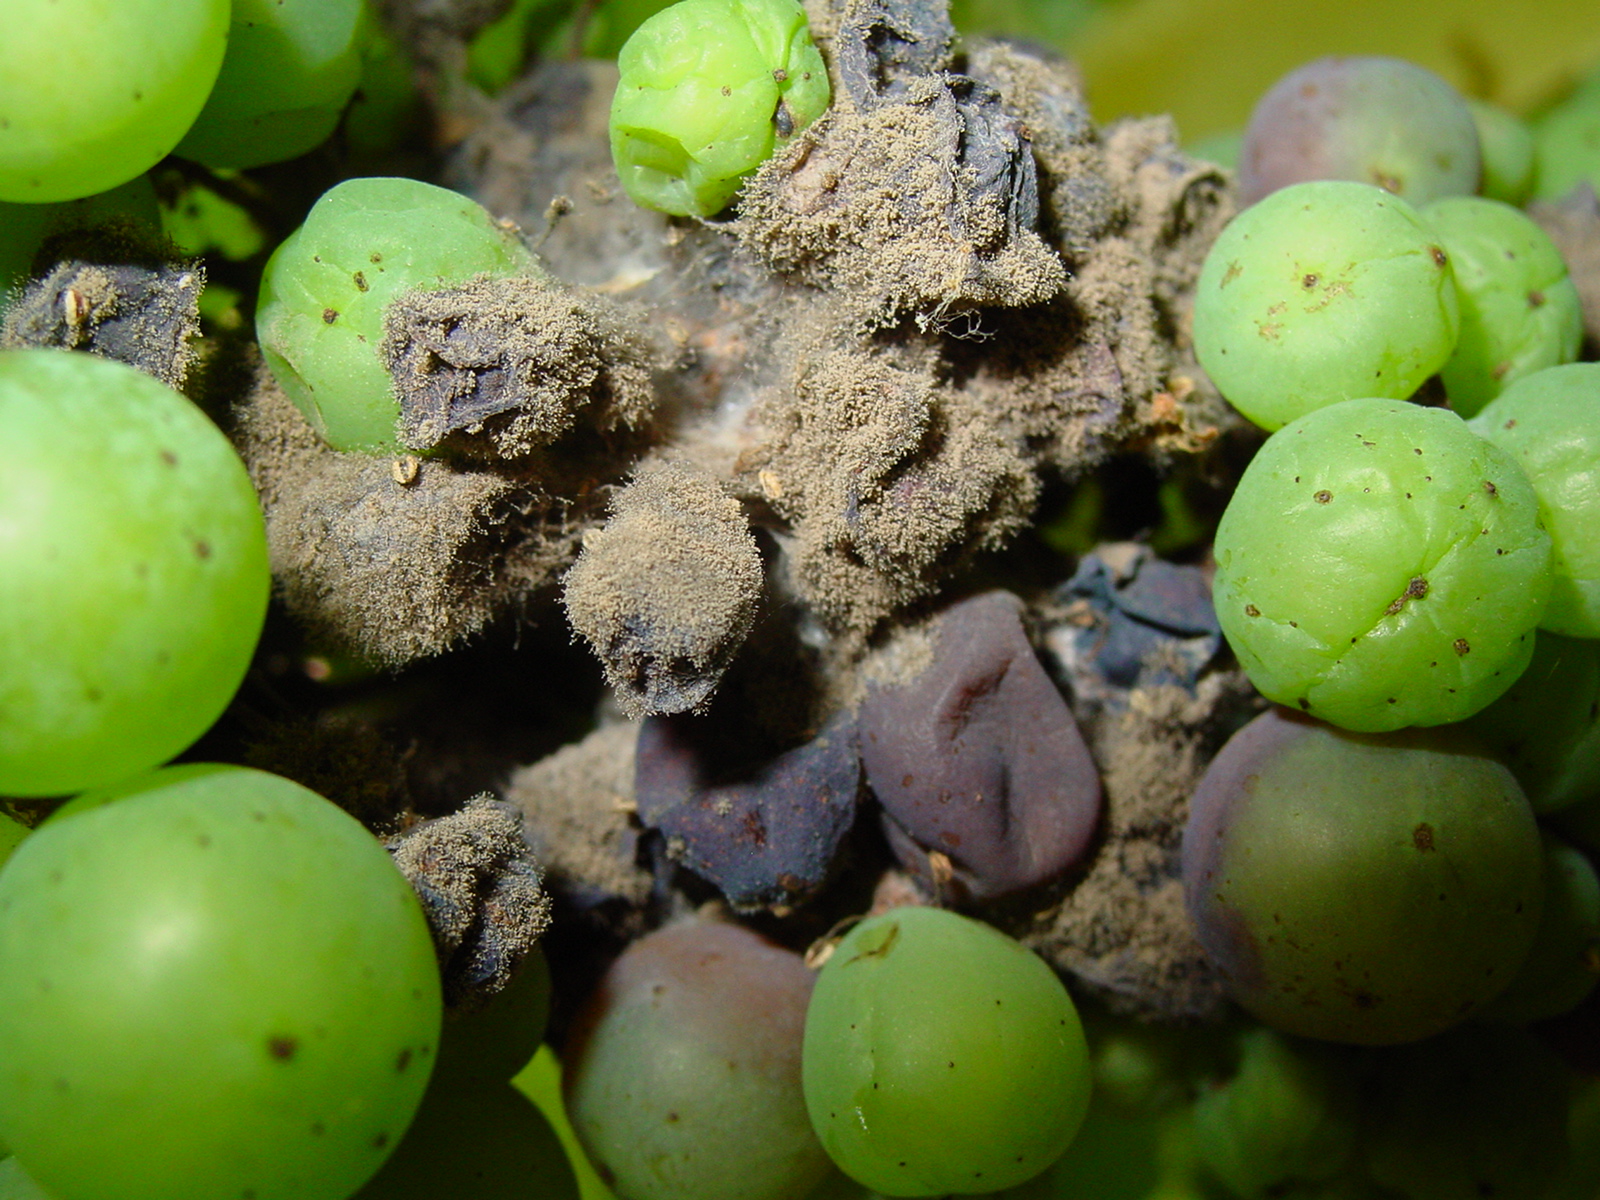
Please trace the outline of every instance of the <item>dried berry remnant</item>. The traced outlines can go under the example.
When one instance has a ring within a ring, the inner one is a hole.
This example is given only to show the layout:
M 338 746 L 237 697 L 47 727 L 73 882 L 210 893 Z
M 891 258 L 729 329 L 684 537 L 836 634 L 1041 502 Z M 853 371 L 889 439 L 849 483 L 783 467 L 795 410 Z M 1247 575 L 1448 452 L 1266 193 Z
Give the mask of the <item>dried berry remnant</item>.
M 124 262 L 69 259 L 32 284 L 5 310 L 0 329 L 0 349 L 51 347 L 86 351 L 129 364 L 175 388 L 184 384 L 193 356 L 191 341 L 199 335 L 198 301 L 205 282 L 204 268 L 196 262 L 174 259 L 165 262 L 147 256 L 142 262 Z
M 391 854 L 422 902 L 442 965 L 445 1003 L 452 1008 L 481 1004 L 506 986 L 521 961 L 549 925 L 551 902 L 542 887 L 542 873 L 523 837 L 518 811 L 485 795 L 476 797 L 455 814 L 423 823 L 390 843 Z
M 459 288 L 410 292 L 396 298 L 386 311 L 383 353 L 400 402 L 400 442 L 417 450 L 433 448 L 450 437 L 453 445 L 486 441 L 500 457 L 515 457 L 558 440 L 582 419 L 602 429 L 641 424 L 654 404 L 649 374 L 657 355 L 645 333 L 632 327 L 617 306 L 586 296 L 540 273 L 503 279 L 486 279 Z
M 711 475 L 684 464 L 656 464 L 646 468 L 616 494 L 609 523 L 586 536 L 582 553 L 564 579 L 564 601 L 573 626 L 594 648 L 625 712 L 632 716 L 692 711 L 704 706 L 751 628 L 763 584 L 761 555 L 741 507 Z
M 792 906 L 814 894 L 828 878 L 845 837 L 854 823 L 861 776 L 858 733 L 854 714 L 841 714 L 806 742 L 756 764 L 719 763 L 715 733 L 706 727 L 711 718 L 688 715 L 647 718 L 642 725 L 636 755 L 635 790 L 640 819 L 666 836 L 669 855 L 719 887 L 735 909 Z
M 954 882 L 974 899 L 992 899 L 1053 879 L 1082 860 L 1100 820 L 1102 797 L 1099 776 L 1070 710 L 1036 657 L 1021 622 L 1021 601 L 1007 593 L 993 591 L 962 602 L 943 613 L 934 629 L 932 659 L 915 680 L 871 690 L 860 708 L 862 755 L 869 785 L 884 809 L 891 844 L 909 869 L 931 875 L 930 854 L 938 853 L 950 861 Z

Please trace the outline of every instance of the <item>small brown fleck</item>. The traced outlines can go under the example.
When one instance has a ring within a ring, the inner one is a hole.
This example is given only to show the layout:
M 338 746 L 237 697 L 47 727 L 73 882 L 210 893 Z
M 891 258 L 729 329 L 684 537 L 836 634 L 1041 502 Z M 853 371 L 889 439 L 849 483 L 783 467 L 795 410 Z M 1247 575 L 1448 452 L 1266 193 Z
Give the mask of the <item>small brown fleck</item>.
M 1330 502 L 1332 498 L 1331 491 L 1324 489 L 1316 492 L 1312 498 L 1319 504 L 1326 504 Z
M 1247 616 L 1254 617 L 1260 616 L 1260 610 L 1253 604 L 1247 604 L 1244 610 Z
M 1542 306 L 1546 301 L 1545 294 L 1539 290 L 1535 289 L 1529 291 L 1527 298 L 1528 304 L 1530 308 L 1537 308 Z
M 1315 273 L 1308 273 L 1303 276 L 1301 283 L 1302 287 L 1308 290 L 1315 288 L 1319 282 L 1319 276 Z
M 356 271 L 353 275 L 352 280 L 357 290 L 364 293 L 369 290 L 369 286 L 364 274 L 362 271 Z
M 330 325 L 336 323 L 339 315 L 335 309 L 330 307 L 324 309 L 322 313 L 322 318 L 326 324 Z
M 1465 656 L 1471 649 L 1470 644 L 1466 638 L 1457 638 L 1453 644 L 1453 649 L 1458 656 Z
M 1425 822 L 1417 825 L 1413 831 L 1412 838 L 1414 846 L 1418 851 L 1427 852 L 1435 850 L 1435 833 L 1433 827 Z
M 1496 486 L 1492 481 L 1486 480 L 1483 483 L 1483 487 L 1486 493 L 1492 497 L 1495 497 L 1499 494 Z
M 1433 245 L 1429 247 L 1430 253 L 1435 265 L 1442 268 L 1448 263 L 1448 257 L 1443 248 L 1437 245 Z
M 268 1038 L 267 1047 L 270 1056 L 279 1061 L 291 1061 L 295 1056 L 298 1049 L 298 1040 L 292 1036 L 280 1035 L 275 1035 Z

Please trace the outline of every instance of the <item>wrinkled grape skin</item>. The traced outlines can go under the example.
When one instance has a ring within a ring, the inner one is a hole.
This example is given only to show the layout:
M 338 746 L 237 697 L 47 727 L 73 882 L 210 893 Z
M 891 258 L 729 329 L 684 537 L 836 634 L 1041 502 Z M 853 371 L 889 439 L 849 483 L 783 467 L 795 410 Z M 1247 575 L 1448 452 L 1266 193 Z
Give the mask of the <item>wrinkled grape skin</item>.
M 1471 429 L 1506 452 L 1527 475 L 1537 496 L 1540 516 L 1553 541 L 1553 586 L 1539 627 L 1574 637 L 1600 638 L 1600 363 L 1572 363 L 1536 372 L 1512 385 L 1471 420 Z
M 265 616 L 271 583 L 262 513 L 245 468 L 221 432 L 188 399 L 129 366 L 81 353 L 41 349 L 0 352 L 0 440 L 8 456 L 0 477 L 0 765 L 0 794 L 49 797 L 96 786 L 157 766 L 192 745 L 221 714 L 245 675 Z
M 799 1200 L 828 1173 L 828 1159 L 809 1126 L 800 1090 L 800 1051 L 805 1008 L 814 980 L 800 957 L 735 924 L 693 919 L 664 927 L 632 943 L 607 972 L 578 1015 L 562 1054 L 567 1111 L 582 1146 L 620 1200 Z
M 1576 360 L 1583 336 L 1583 317 L 1580 299 L 1559 251 L 1546 233 L 1518 208 L 1481 197 L 1460 196 L 1442 199 L 1426 206 L 1421 214 L 1438 235 L 1451 259 L 1460 303 L 1461 322 L 1456 347 L 1440 372 L 1452 409 L 1469 418 L 1510 384 L 1536 371 Z
M 259 1200 L 344 1200 L 378 1168 L 398 1142 L 424 1093 L 440 1029 L 441 996 L 432 939 L 415 895 L 377 840 L 332 803 L 283 778 L 243 768 L 200 764 L 166 768 L 71 802 L 26 840 L 0 874 L 0 1031 L 0 1134 L 43 1185 L 62 1200 L 208 1200 L 251 1193 Z
M 1286 187 L 1234 218 L 1218 238 L 1204 262 L 1196 290 L 1193 337 L 1198 359 L 1226 399 L 1255 424 L 1271 431 L 1315 408 L 1354 397 L 1406 398 L 1447 360 L 1458 336 L 1459 306 L 1447 258 L 1436 235 L 1408 203 L 1371 186 L 1343 181 L 1320 181 Z
M 1088 1107 L 1091 1066 L 1080 1020 L 1065 987 L 1042 960 L 992 927 L 938 908 L 895 908 L 862 921 L 841 940 L 821 970 L 805 1021 L 804 1098 L 813 1124 L 834 1162 L 851 1177 L 890 1196 L 925 1196 L 996 1191 L 1038 1175 L 1073 1141 Z
M 149 169 L 173 148 L 201 110 L 224 57 L 230 0 L 6 0 L 0 55 L 0 175 L 0 201 L 35 203 L 77 199 L 112 189 Z
M 786 140 L 821 115 L 831 98 L 825 65 L 812 40 L 804 9 L 794 0 L 682 0 L 644 21 L 618 53 L 619 83 L 609 118 L 612 155 L 625 191 L 639 205 L 677 215 L 714 216 L 732 200 L 744 180 Z
M 1423 1039 L 1462 1021 L 1507 985 L 1533 945 L 1542 897 L 1542 852 L 1535 818 L 1509 770 L 1436 730 L 1376 736 L 1351 734 L 1278 708 L 1255 719 L 1225 744 L 1194 793 L 1181 845 L 1186 908 L 1203 948 L 1237 1002 L 1280 1031 L 1334 1041 L 1380 1045 Z
M 1339 179 L 1371 184 L 1418 204 L 1443 196 L 1471 194 L 1477 190 L 1481 166 L 1476 123 L 1463 98 L 1440 76 L 1406 60 L 1379 56 L 1334 56 L 1317 59 L 1284 76 L 1258 101 L 1247 126 L 1239 163 L 1240 200 L 1248 205 L 1285 186 L 1306 180 Z
M 264 358 L 277 381 L 322 437 L 335 449 L 376 453 L 397 451 L 398 400 L 379 354 L 388 303 L 403 291 L 457 286 L 486 275 L 507 276 L 535 270 L 532 257 L 514 230 L 503 229 L 476 201 L 451 191 L 408 178 L 351 179 L 330 189 L 315 203 L 304 224 L 275 250 L 263 273 L 257 315 L 257 332 Z
M 1362 399 L 1317 410 L 1272 435 L 1247 468 L 1219 524 L 1215 542 L 1214 600 L 1222 628 L 1250 679 L 1265 696 L 1353 730 L 1377 731 L 1461 721 L 1494 700 L 1514 682 L 1533 654 L 1533 631 L 1550 593 L 1550 538 L 1540 526 L 1532 487 L 1510 456 L 1473 434 L 1456 414 L 1395 401 Z
M 360 78 L 362 49 L 370 26 L 362 0 L 233 0 L 227 50 L 218 76 L 203 109 L 173 152 L 215 168 L 242 169 L 283 161 L 305 153 L 322 143 L 333 131 Z

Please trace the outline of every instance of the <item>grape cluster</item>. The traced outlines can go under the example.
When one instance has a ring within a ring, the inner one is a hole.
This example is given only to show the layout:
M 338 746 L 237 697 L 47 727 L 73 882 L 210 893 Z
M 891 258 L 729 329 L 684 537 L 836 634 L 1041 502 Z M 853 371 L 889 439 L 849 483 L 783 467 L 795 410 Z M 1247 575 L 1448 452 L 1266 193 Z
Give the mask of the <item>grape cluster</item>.
M 713 628 L 706 672 L 655 608 L 607 608 L 604 627 L 687 699 L 629 741 L 629 781 L 603 780 L 612 844 L 582 847 L 636 887 L 588 905 L 605 934 L 552 968 L 539 949 L 493 973 L 504 990 L 454 1002 L 428 881 L 325 796 L 263 769 L 195 761 L 259 655 L 273 580 L 261 493 L 222 430 L 209 374 L 186 395 L 98 352 L 0 348 L 0 800 L 0 881 L 0 1195 L 72 1200 L 506 1200 L 839 1200 L 963 1196 L 1589 1200 L 1600 1180 L 1600 1075 L 1578 1076 L 1539 1039 L 1594 1000 L 1600 953 L 1600 383 L 1570 262 L 1524 204 L 1600 180 L 1600 76 L 1530 126 L 1395 58 L 1308 63 L 1267 93 L 1241 138 L 1240 211 L 1197 271 L 1191 347 L 1209 385 L 1260 431 L 1210 545 L 1212 626 L 1201 565 L 1147 570 L 1137 596 L 1109 552 L 1046 605 L 977 585 L 899 640 L 869 628 L 835 659 L 857 655 L 773 753 L 706 700 L 750 632 L 775 553 L 699 462 L 674 466 L 739 539 L 739 585 L 719 617 L 705 563 L 662 532 L 695 518 L 681 488 L 634 509 L 626 551 L 562 527 L 596 594 L 632 564 Z M 486 526 L 627 488 L 594 465 L 633 435 L 666 367 L 687 375 L 719 335 L 633 329 L 597 297 L 559 288 L 519 230 L 464 194 L 406 176 L 339 181 L 259 263 L 252 343 L 291 417 L 303 445 L 367 483 L 347 523 L 485 453 L 474 441 L 532 387 L 549 412 L 516 414 L 515 471 L 462 520 L 467 574 L 509 554 Z M 168 155 L 202 166 L 219 212 L 271 176 L 244 174 L 362 133 L 404 65 L 362 0 L 11 0 L 0 42 L 0 290 L 22 285 L 79 230 L 157 223 L 150 168 Z M 802 179 L 787 201 L 825 211 L 841 179 L 806 159 L 832 99 L 830 66 L 864 109 L 909 92 L 960 145 L 931 175 L 974 175 L 980 203 L 944 216 L 976 263 L 1002 243 L 1001 226 L 1120 220 L 1103 197 L 1040 193 L 1022 120 L 1000 110 L 1000 79 L 911 69 L 937 40 L 925 6 L 857 2 L 815 40 L 797 0 L 614 0 L 586 36 L 620 52 L 607 136 L 617 180 L 636 205 L 670 215 L 668 247 L 706 235 L 773 155 Z M 1168 935 L 1235 1008 L 1201 1028 L 1135 1022 L 1104 1007 L 1105 980 L 1074 988 L 1032 947 L 1098 854 L 1173 913 Z M 1144 718 L 1170 734 L 1209 702 L 1183 822 L 1127 808 L 1129 759 L 1118 732 Z M 483 5 L 467 77 L 509 77 L 495 61 L 561 4 Z M 856 391 L 912 411 L 918 446 L 963 436 L 901 387 L 887 351 Z M 903 467 L 882 466 L 881 495 L 937 507 L 959 481 Z M 563 362 L 517 360 L 483 344 L 547 316 Z M 451 419 L 422 444 L 395 374 L 426 382 Z M 68 285 L 45 306 L 73 329 L 117 308 Z M 716 448 L 781 508 L 784 481 L 739 456 L 734 417 Z M 493 888 L 457 921 L 475 945 L 511 905 Z M 467 292 L 511 314 L 488 334 L 448 306 Z M 823 655 L 811 628 L 789 650 L 798 695 Z M 1218 630 L 1262 702 L 1246 723 L 1222 651 Z M 824 59 L 853 28 L 882 75 Z M 1120 346 L 1106 333 L 1094 377 L 1122 390 Z M 443 296 L 400 353 L 397 317 Z M 839 880 L 856 857 L 880 869 L 876 893 Z M 854 481 L 839 521 L 860 523 L 864 491 Z M 766 336 L 793 295 L 771 285 Z M 751 365 L 750 392 L 782 386 Z M 1137 171 L 1184 169 L 1147 153 Z M 896 328 L 872 318 L 878 351 Z

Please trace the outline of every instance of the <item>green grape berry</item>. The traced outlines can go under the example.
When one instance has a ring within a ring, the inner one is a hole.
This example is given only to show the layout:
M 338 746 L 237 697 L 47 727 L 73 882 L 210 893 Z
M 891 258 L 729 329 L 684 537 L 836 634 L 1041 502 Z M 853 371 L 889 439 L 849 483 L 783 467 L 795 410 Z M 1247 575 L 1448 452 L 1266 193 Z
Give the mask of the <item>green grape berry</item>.
M 264 622 L 271 583 L 264 524 L 255 490 L 240 459 L 218 428 L 185 397 L 130 366 L 78 352 L 36 349 L 0 352 L 0 439 L 8 457 L 0 476 L 0 772 L 0 795 L 47 796 L 98 786 L 163 763 L 193 744 L 221 714 L 243 679 Z
M 1043 960 L 992 927 L 939 908 L 897 908 L 862 921 L 841 940 L 819 973 L 806 1017 L 802 1065 L 805 1100 L 814 1127 L 833 1160 L 848 1176 L 889 1196 L 928 1196 L 991 1192 L 1019 1184 L 1045 1170 L 1073 1141 L 1088 1109 L 1091 1071 L 1082 1025 L 1065 987 Z
M 324 141 L 332 132 L 360 77 L 363 46 L 371 28 L 363 0 L 233 0 L 227 48 L 220 72 L 202 111 L 173 152 L 215 168 L 248 168 L 281 161 L 304 154 Z
M 1508 204 L 1480 197 L 1458 196 L 1438 200 L 1423 208 L 1422 216 L 1436 232 L 1452 262 L 1462 318 L 1456 348 L 1439 372 L 1452 407 L 1465 418 L 1473 415 L 1511 383 L 1538 370 L 1575 360 L 1584 334 L 1581 302 L 1562 256 L 1548 235 L 1520 210 Z
M 1513 384 L 1472 419 L 1471 428 L 1509 455 L 1528 477 L 1537 496 L 1540 516 L 1553 542 L 1553 586 L 1540 628 L 1581 638 L 1600 638 L 1600 363 L 1571 363 L 1539 371 Z
M 1507 109 L 1487 101 L 1469 97 L 1465 100 L 1478 132 L 1483 172 L 1479 189 L 1481 196 L 1519 206 L 1526 201 L 1533 185 L 1534 155 L 1533 135 L 1529 125 Z
M 1533 634 L 1551 590 L 1550 536 L 1541 525 L 1533 487 L 1511 456 L 1473 433 L 1455 413 L 1392 400 L 1357 399 L 1313 411 L 1273 434 L 1248 466 L 1220 521 L 1215 540 L 1214 602 L 1221 627 L 1251 680 L 1266 697 L 1350 729 L 1376 731 L 1460 721 L 1487 705 L 1513 684 L 1533 654 Z
M 1584 181 L 1600 192 L 1600 73 L 1593 75 L 1560 103 L 1541 115 L 1532 125 L 1535 144 L 1533 198 L 1548 201 L 1559 201 Z
M 35 267 L 35 259 L 49 238 L 79 230 L 110 225 L 139 225 L 152 232 L 162 229 L 161 211 L 150 175 L 142 174 L 108 192 L 76 200 L 45 204 L 0 202 L 0 305 L 8 291 L 25 283 Z
M 229 0 L 6 0 L 0 54 L 0 201 L 36 203 L 75 199 L 107 191 L 145 172 L 173 149 L 200 112 L 218 74 L 227 42 Z
M 1198 359 L 1227 400 L 1257 425 L 1272 431 L 1306 412 L 1337 401 L 1359 397 L 1406 398 L 1447 360 L 1458 336 L 1459 310 L 1448 257 L 1439 238 L 1409 203 L 1370 184 L 1332 180 L 1301 183 L 1279 189 L 1235 217 L 1216 240 L 1203 265 L 1196 292 L 1193 336 Z
M 796 0 L 680 0 L 642 23 L 618 54 L 619 82 L 609 117 L 612 157 L 625 191 L 641 206 L 676 215 L 715 216 L 732 200 L 744 180 L 782 143 L 823 114 L 831 99 L 825 64 L 811 39 L 805 11 Z
M 358 178 L 336 185 L 316 202 L 303 225 L 273 252 L 263 275 L 257 314 L 257 331 L 263 355 L 276 380 L 329 445 L 340 450 L 379 453 L 396 451 L 399 405 L 379 351 L 384 335 L 384 316 L 389 303 L 403 292 L 459 286 L 485 276 L 509 276 L 535 270 L 532 256 L 515 231 L 502 226 L 476 201 L 446 189 L 407 178 Z
M 249 1195 L 259 1200 L 344 1200 L 372 1175 L 398 1144 L 422 1097 L 438 1042 L 442 998 L 433 941 L 415 894 L 376 839 L 341 809 L 287 779 L 244 768 L 203 764 L 166 768 L 71 802 L 25 841 L 0 875 L 0 1134 L 30 1172 L 57 1200 L 202 1200 Z

